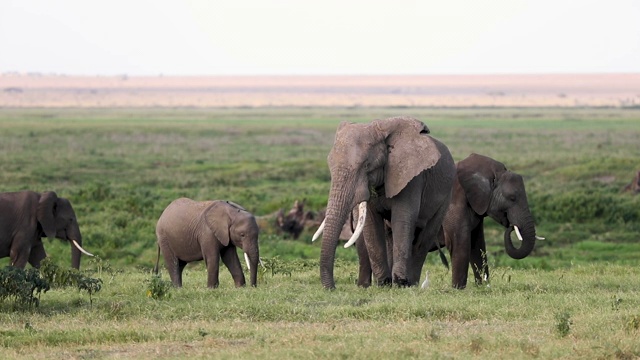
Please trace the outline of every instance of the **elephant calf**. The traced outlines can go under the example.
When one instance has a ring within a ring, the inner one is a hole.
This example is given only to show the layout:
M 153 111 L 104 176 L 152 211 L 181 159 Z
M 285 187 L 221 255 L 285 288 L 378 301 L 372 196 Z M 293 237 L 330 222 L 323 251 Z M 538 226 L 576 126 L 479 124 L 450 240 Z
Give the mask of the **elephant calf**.
M 504 235 L 504 242 L 507 254 L 514 259 L 521 259 L 529 255 L 534 247 L 536 239 L 544 239 L 537 236 L 533 217 L 529 209 L 524 183 L 522 176 L 506 169 L 505 165 L 491 158 L 475 153 L 457 163 L 457 177 L 453 187 L 452 199 L 443 223 L 444 240 L 450 252 L 452 265 L 452 284 L 454 288 L 466 288 L 469 263 L 471 263 L 476 283 L 481 284 L 483 280 L 488 280 L 489 274 L 486 259 L 486 248 L 483 224 L 484 218 L 489 216 L 506 228 Z M 522 243 L 518 249 L 511 242 L 511 233 L 515 230 Z
M 209 201 L 196 201 L 186 198 L 179 198 L 171 203 L 163 212 L 157 223 L 156 231 L 158 246 L 158 254 L 155 270 L 157 275 L 160 253 L 162 252 L 166 266 L 173 284 L 177 287 L 182 287 L 182 273 L 187 263 L 195 261 L 205 260 L 208 274 L 207 284 L 209 288 L 216 288 L 219 284 L 219 265 L 220 257 L 229 270 L 237 287 L 245 286 L 245 279 L 236 249 L 239 246 L 244 252 L 250 272 L 251 284 L 254 288 L 257 284 L 257 267 L 259 260 L 259 252 L 258 241 L 259 229 L 254 216 L 242 207 L 232 202 L 219 200 Z

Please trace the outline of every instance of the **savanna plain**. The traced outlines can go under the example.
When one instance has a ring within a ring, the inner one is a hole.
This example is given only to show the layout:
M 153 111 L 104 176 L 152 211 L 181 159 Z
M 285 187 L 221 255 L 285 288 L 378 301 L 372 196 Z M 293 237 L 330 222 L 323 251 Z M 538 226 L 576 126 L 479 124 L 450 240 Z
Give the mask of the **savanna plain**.
M 23 309 L 8 301 L 0 302 L 0 358 L 226 358 L 351 358 L 360 359 L 415 358 L 452 359 L 477 358 L 632 359 L 640 356 L 640 196 L 620 192 L 640 168 L 640 111 L 636 108 L 418 108 L 410 107 L 270 108 L 0 109 L 0 191 L 53 190 L 73 203 L 83 235 L 83 246 L 98 257 L 83 257 L 80 272 L 103 281 L 101 289 L 90 296 L 73 288 L 54 287 L 39 295 L 39 306 Z M 451 275 L 433 252 L 427 258 L 429 288 L 358 288 L 356 249 L 337 247 L 336 291 L 323 290 L 319 278 L 320 243 L 310 241 L 315 228 L 307 228 L 296 241 L 277 231 L 273 214 L 280 209 L 287 211 L 296 200 L 305 200 L 305 208 L 316 212 L 326 206 L 330 182 L 326 160 L 339 121 L 365 122 L 394 115 L 411 115 L 427 123 L 433 135 L 447 144 L 456 161 L 474 152 L 492 157 L 523 176 L 538 234 L 546 237 L 528 258 L 516 261 L 505 256 L 501 228 L 489 218 L 485 221 L 491 284 L 452 290 Z M 263 263 L 256 288 L 235 288 L 226 267 L 221 270 L 220 288 L 206 289 L 206 270 L 201 263 L 186 266 L 183 289 L 170 288 L 165 270 L 158 281 L 151 272 L 156 260 L 155 222 L 171 200 L 184 196 L 199 200 L 226 199 L 241 204 L 256 215 L 261 226 L 260 247 Z M 43 239 L 52 264 L 70 267 L 69 243 Z M 9 265 L 8 258 L 0 259 L 0 268 Z

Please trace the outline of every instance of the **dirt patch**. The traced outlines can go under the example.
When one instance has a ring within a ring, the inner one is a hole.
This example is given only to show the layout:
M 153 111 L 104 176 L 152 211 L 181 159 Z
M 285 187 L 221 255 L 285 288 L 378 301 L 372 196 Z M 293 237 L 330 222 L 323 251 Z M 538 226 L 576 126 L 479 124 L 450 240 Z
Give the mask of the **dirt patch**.
M 16 75 L 0 75 L 0 107 L 82 107 L 93 108 L 116 107 L 255 107 L 276 106 L 287 107 L 314 106 L 367 107 L 374 106 L 397 107 L 536 107 L 640 107 L 640 74 L 542 75 L 425 76 L 253 76 L 151 77 L 96 77 Z

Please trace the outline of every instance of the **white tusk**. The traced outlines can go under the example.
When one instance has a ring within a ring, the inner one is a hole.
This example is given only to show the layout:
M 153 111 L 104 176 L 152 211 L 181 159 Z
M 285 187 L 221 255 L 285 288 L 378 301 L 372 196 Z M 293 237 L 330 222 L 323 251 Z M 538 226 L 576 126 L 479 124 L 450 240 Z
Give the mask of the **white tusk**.
M 322 233 L 326 223 L 326 218 L 325 218 L 318 229 L 317 230 L 314 234 L 312 238 L 312 242 L 318 239 Z
M 249 270 L 250 270 L 250 266 L 249 259 L 248 255 L 245 253 L 244 252 L 244 256 L 248 269 Z
M 535 236 L 536 240 L 545 240 L 545 238 L 544 237 L 536 236 L 538 235 Z
M 517 236 L 520 241 L 523 241 L 523 238 L 520 232 L 518 227 L 514 225 L 514 228 Z
M 353 245 L 361 234 L 362 234 L 366 219 L 367 207 L 367 203 L 368 202 L 364 201 L 359 204 L 358 213 L 358 221 L 356 227 L 352 236 L 344 246 L 345 249 Z
M 95 257 L 94 256 L 94 255 L 88 252 L 81 247 L 76 241 L 77 240 L 72 240 L 72 242 L 78 249 L 79 250 L 83 253 L 89 256 Z

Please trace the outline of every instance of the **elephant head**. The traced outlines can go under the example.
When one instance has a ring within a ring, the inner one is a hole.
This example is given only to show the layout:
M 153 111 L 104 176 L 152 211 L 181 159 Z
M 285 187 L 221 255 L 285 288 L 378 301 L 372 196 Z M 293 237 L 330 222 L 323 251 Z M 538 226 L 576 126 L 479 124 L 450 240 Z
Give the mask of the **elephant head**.
M 203 214 L 206 224 L 220 243 L 225 247 L 231 244 L 243 250 L 250 273 L 250 278 L 251 286 L 257 286 L 257 274 L 259 259 L 259 247 L 258 243 L 259 229 L 255 217 L 241 206 L 229 201 L 217 201 L 207 208 Z
M 431 138 L 424 136 L 430 132 L 427 126 L 416 119 L 408 117 L 396 117 L 383 120 L 377 120 L 367 124 L 359 124 L 342 122 L 337 129 L 333 146 L 328 156 L 328 164 L 331 176 L 331 184 L 325 219 L 319 230 L 323 232 L 320 265 L 321 281 L 324 287 L 331 289 L 335 287 L 333 272 L 336 248 L 340 234 L 350 212 L 359 205 L 361 219 L 366 210 L 366 203 L 372 198 L 382 196 L 390 199 L 399 194 L 410 181 L 423 171 L 435 165 L 441 156 Z M 361 234 L 361 226 L 354 231 L 352 241 Z M 358 220 L 362 227 L 365 222 Z
M 489 216 L 506 228 L 504 237 L 506 253 L 514 259 L 521 259 L 529 255 L 534 247 L 536 239 L 534 220 L 529 208 L 524 182 L 522 176 L 506 169 L 505 165 L 484 155 L 472 154 L 458 163 L 457 168 L 458 181 L 463 189 L 468 202 L 472 210 L 479 216 Z M 521 247 L 517 248 L 512 243 L 510 234 L 514 229 L 522 242 Z
M 69 241 L 71 242 L 71 263 L 73 268 L 79 269 L 80 263 L 81 252 L 87 255 L 94 256 L 82 248 L 82 237 L 74 210 L 70 203 L 67 199 L 60 197 L 54 192 L 45 192 L 41 194 L 37 209 L 37 219 L 44 235 L 50 239 L 56 238 Z

